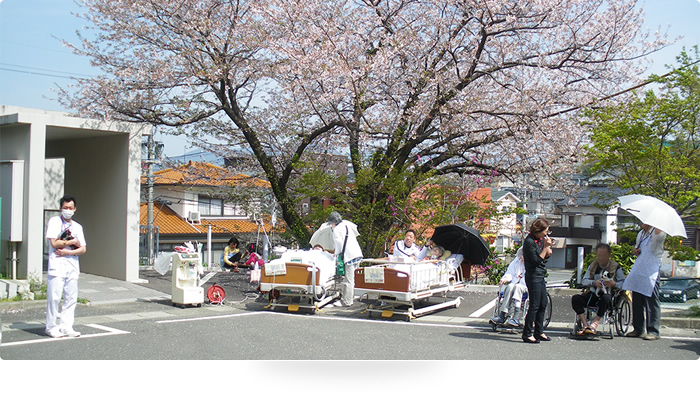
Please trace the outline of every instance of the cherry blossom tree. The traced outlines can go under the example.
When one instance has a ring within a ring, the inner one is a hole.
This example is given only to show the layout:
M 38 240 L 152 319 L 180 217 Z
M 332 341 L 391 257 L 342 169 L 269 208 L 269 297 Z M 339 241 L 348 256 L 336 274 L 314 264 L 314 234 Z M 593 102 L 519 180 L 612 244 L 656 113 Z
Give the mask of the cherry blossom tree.
M 213 151 L 248 155 L 268 180 L 290 231 L 304 245 L 310 233 L 298 211 L 293 188 L 296 171 L 315 151 L 349 155 L 356 181 L 342 207 L 348 218 L 358 221 L 367 254 L 377 253 L 378 245 L 367 243 L 392 225 L 391 206 L 405 202 L 413 190 L 428 177 L 455 174 L 479 179 L 530 172 L 537 177 L 559 176 L 572 170 L 584 139 L 584 131 L 574 118 L 577 110 L 635 81 L 645 56 L 663 45 L 661 40 L 639 30 L 643 17 L 634 0 L 254 0 L 83 0 L 86 8 L 84 15 L 95 35 L 83 34 L 73 50 L 87 57 L 104 72 L 101 76 L 77 81 L 76 90 L 63 90 L 61 101 L 86 116 L 168 126 Z

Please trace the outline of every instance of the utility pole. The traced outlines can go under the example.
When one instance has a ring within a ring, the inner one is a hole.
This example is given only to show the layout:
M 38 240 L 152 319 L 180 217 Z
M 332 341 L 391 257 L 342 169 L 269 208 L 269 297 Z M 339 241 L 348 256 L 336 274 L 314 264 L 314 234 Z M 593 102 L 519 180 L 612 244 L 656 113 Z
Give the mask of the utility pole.
M 163 147 L 163 143 L 154 143 L 153 134 L 155 130 L 152 130 L 147 136 L 147 141 L 145 144 L 147 151 L 147 159 L 144 161 L 147 166 L 146 182 L 147 192 L 147 261 L 149 265 L 153 265 L 155 258 L 155 241 L 154 210 L 154 177 L 153 166 L 157 161 L 157 156 L 159 158 Z
M 154 261 L 154 238 L 153 234 L 154 224 L 153 208 L 154 202 L 153 189 L 154 183 L 153 170 L 154 154 L 153 131 L 148 136 L 148 140 L 147 144 L 148 154 L 147 163 L 148 167 L 147 172 L 147 246 L 148 250 L 147 255 L 148 265 L 153 265 Z

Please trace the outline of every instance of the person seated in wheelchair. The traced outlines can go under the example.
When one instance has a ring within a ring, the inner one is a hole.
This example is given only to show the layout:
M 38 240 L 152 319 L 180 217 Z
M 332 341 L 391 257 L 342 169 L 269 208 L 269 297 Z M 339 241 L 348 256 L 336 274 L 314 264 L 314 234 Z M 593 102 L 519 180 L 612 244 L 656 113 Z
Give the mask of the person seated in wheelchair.
M 602 243 L 596 246 L 596 258 L 591 264 L 582 278 L 582 284 L 585 290 L 582 294 L 574 295 L 571 300 L 572 306 L 578 317 L 581 323 L 581 330 L 576 333 L 579 335 L 594 335 L 601 319 L 612 305 L 613 290 L 620 290 L 625 279 L 625 275 L 618 263 L 610 259 L 611 255 L 611 249 L 608 244 Z M 591 306 L 598 306 L 598 313 L 589 325 L 585 315 L 585 308 Z
M 524 294 L 528 292 L 525 280 L 525 268 L 522 247 L 516 253 L 516 257 L 509 265 L 505 273 L 500 280 L 499 283 L 503 292 L 503 300 L 500 306 L 500 313 L 492 318 L 490 321 L 497 325 L 504 324 L 513 327 L 518 327 L 520 324 L 520 319 L 522 311 L 522 299 Z M 506 321 L 511 302 L 514 309 L 512 318 Z

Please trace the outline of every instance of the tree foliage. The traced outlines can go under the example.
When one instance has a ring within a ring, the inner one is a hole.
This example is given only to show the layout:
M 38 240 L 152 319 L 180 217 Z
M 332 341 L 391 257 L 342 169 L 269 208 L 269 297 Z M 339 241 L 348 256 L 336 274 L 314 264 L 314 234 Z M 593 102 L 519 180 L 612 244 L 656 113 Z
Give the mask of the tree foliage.
M 660 85 L 657 91 L 650 89 L 633 97 L 628 102 L 587 112 L 592 130 L 592 146 L 586 151 L 594 173 L 603 171 L 612 175 L 615 186 L 628 192 L 654 196 L 673 206 L 682 217 L 698 220 L 700 216 L 700 135 L 700 53 L 696 45 L 690 53 L 684 49 L 677 58 L 679 66 L 666 77 L 652 75 L 650 81 Z
M 364 239 L 375 239 L 395 225 L 389 198 L 402 202 L 430 175 L 495 176 L 531 172 L 542 177 L 572 171 L 584 133 L 570 109 L 579 108 L 631 81 L 638 72 L 634 61 L 663 45 L 640 33 L 641 14 L 634 0 L 609 1 L 599 0 L 203 0 L 83 0 L 88 11 L 83 15 L 94 32 L 72 47 L 104 72 L 102 76 L 78 81 L 76 94 L 64 89 L 60 100 L 85 116 L 165 125 L 190 136 L 194 142 L 215 152 L 245 154 L 270 184 L 289 229 L 303 246 L 311 235 L 297 207 L 293 185 L 301 163 L 309 161 L 310 151 L 349 155 L 356 181 L 343 200 L 347 218 L 366 221 L 359 227 Z M 366 244 L 367 255 L 379 251 Z

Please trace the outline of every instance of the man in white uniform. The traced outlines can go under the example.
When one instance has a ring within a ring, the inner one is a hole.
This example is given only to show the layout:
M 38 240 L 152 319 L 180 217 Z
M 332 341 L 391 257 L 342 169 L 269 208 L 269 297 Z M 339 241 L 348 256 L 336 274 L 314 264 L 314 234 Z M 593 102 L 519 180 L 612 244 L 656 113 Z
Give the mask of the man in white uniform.
M 52 337 L 77 337 L 81 334 L 73 329 L 74 315 L 78 297 L 79 255 L 86 253 L 86 244 L 82 226 L 73 220 L 72 217 L 76 210 L 76 202 L 74 197 L 70 195 L 64 195 L 60 201 L 61 215 L 50 219 L 47 226 L 46 237 L 49 241 L 46 323 L 46 333 Z M 62 294 L 64 302 L 59 315 L 58 309 Z M 56 324 L 59 317 L 61 324 Z
M 357 266 L 363 258 L 362 252 L 356 237 L 358 234 L 355 224 L 342 218 L 338 212 L 332 212 L 329 216 L 328 222 L 333 228 L 333 233 L 336 258 L 340 256 L 343 258 L 345 271 L 342 287 L 342 294 L 341 301 L 343 306 L 351 306 L 354 301 L 354 272 Z
M 408 229 L 405 233 L 404 240 L 398 240 L 395 242 L 392 254 L 394 257 L 411 258 L 414 260 L 420 261 L 422 259 L 426 256 L 428 248 L 426 247 L 420 248 L 415 242 L 416 234 L 414 230 Z

